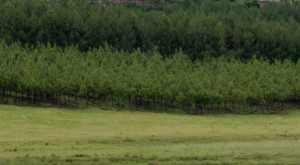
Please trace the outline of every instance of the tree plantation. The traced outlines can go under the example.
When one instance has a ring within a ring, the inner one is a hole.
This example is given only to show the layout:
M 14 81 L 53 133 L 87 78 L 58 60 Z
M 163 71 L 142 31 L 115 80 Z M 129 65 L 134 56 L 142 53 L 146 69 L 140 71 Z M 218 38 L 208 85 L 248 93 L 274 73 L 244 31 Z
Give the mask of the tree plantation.
M 64 50 L 56 46 L 47 46 L 39 45 L 33 49 L 20 47 L 17 43 L 10 46 L 1 43 L 0 50 L 0 89 L 0 100 L 4 103 L 54 105 L 75 107 L 90 106 L 98 106 L 102 108 L 113 107 L 120 109 L 126 108 L 135 109 L 145 109 L 153 111 L 170 111 L 190 113 L 215 113 L 219 112 L 238 113 L 260 113 L 283 112 L 286 103 L 299 100 L 300 92 L 300 64 L 290 60 L 269 62 L 262 60 L 254 59 L 244 62 L 231 58 L 222 57 L 216 58 L 206 58 L 200 61 L 191 61 L 188 56 L 181 51 L 176 52 L 169 57 L 164 58 L 156 50 L 143 53 L 139 50 L 129 53 L 118 51 L 108 46 L 81 53 L 77 47 L 68 47 Z
M 0 99 L 2 103 L 25 104 L 38 104 L 42 106 L 53 105 L 75 107 L 96 106 L 102 108 L 133 109 L 157 111 L 170 111 L 188 113 L 216 113 L 220 112 L 237 113 L 265 113 L 284 112 L 286 106 L 299 101 L 300 91 L 300 65 L 298 61 L 300 49 L 300 6 L 297 1 L 291 5 L 268 5 L 263 8 L 258 7 L 256 1 L 202 0 L 173 1 L 167 5 L 154 8 L 130 5 L 121 6 L 110 4 L 91 5 L 87 0 L 62 0 L 58 1 L 30 0 L 23 1 L 0 0 L 0 7 Z

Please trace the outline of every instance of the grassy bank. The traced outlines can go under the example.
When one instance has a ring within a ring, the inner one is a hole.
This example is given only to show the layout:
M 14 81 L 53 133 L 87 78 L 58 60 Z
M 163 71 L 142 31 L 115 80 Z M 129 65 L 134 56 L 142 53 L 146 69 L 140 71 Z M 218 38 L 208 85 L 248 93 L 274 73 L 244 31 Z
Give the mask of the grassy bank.
M 0 105 L 0 164 L 133 164 L 221 164 L 296 164 L 300 162 L 300 111 L 290 111 L 288 115 L 250 115 L 246 116 L 232 115 L 218 115 L 196 116 L 156 113 L 103 111 L 95 109 L 79 110 L 73 110 L 49 108 L 41 108 L 21 107 Z

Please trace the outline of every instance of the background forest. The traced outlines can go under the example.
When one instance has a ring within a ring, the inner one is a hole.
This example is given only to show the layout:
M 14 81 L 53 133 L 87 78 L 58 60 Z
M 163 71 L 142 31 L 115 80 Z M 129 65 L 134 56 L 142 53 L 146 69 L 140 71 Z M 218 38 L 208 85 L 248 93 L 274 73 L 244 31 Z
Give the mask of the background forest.
M 0 0 L 0 38 L 9 44 L 19 42 L 23 45 L 35 46 L 49 43 L 63 48 L 72 45 L 77 45 L 81 51 L 87 51 L 92 48 L 98 48 L 107 44 L 117 49 L 132 52 L 138 48 L 146 52 L 155 48 L 164 56 L 168 56 L 180 48 L 193 60 L 202 59 L 206 56 L 217 57 L 224 55 L 242 59 L 250 59 L 254 56 L 270 60 L 279 59 L 291 59 L 296 62 L 299 58 L 300 44 L 300 5 L 297 1 L 292 5 L 270 5 L 264 8 L 259 8 L 255 1 L 201 0 L 188 0 L 171 4 L 160 8 L 150 8 L 134 6 L 96 5 L 91 5 L 85 0 L 72 1 L 68 0 L 52 1 L 46 2 L 42 0 Z

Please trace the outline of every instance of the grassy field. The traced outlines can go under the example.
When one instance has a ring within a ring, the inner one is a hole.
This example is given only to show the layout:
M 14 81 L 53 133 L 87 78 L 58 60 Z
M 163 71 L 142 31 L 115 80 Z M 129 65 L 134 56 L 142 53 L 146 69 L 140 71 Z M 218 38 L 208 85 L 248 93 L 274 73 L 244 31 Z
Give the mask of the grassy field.
M 96 109 L 76 110 L 49 108 L 37 108 L 0 105 L 0 164 L 117 164 L 299 164 L 300 160 L 300 111 L 290 111 L 288 115 L 250 115 L 246 116 L 232 115 L 218 115 L 194 116 L 158 113 L 105 111 Z

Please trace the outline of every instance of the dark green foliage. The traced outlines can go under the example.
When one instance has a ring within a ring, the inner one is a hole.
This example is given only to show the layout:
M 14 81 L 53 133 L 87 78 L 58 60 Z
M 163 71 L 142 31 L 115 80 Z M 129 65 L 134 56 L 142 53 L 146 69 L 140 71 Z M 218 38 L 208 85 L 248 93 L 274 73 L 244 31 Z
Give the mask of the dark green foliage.
M 74 45 L 78 46 L 81 51 L 87 51 L 91 48 L 98 48 L 107 44 L 117 49 L 132 52 L 140 47 L 144 53 L 155 48 L 164 56 L 168 56 L 181 49 L 193 60 L 202 59 L 206 56 L 218 57 L 223 55 L 235 57 L 241 59 L 250 59 L 254 56 L 274 61 L 276 59 L 291 59 L 296 62 L 299 58 L 300 46 L 300 4 L 288 5 L 271 5 L 262 9 L 254 5 L 252 1 L 243 2 L 239 1 L 217 0 L 197 0 L 173 1 L 174 3 L 159 9 L 148 9 L 143 7 L 90 5 L 86 0 L 63 0 L 46 2 L 46 0 L 0 0 L 0 39 L 9 44 L 19 42 L 23 45 L 29 45 L 34 46 L 51 43 L 63 48 Z

